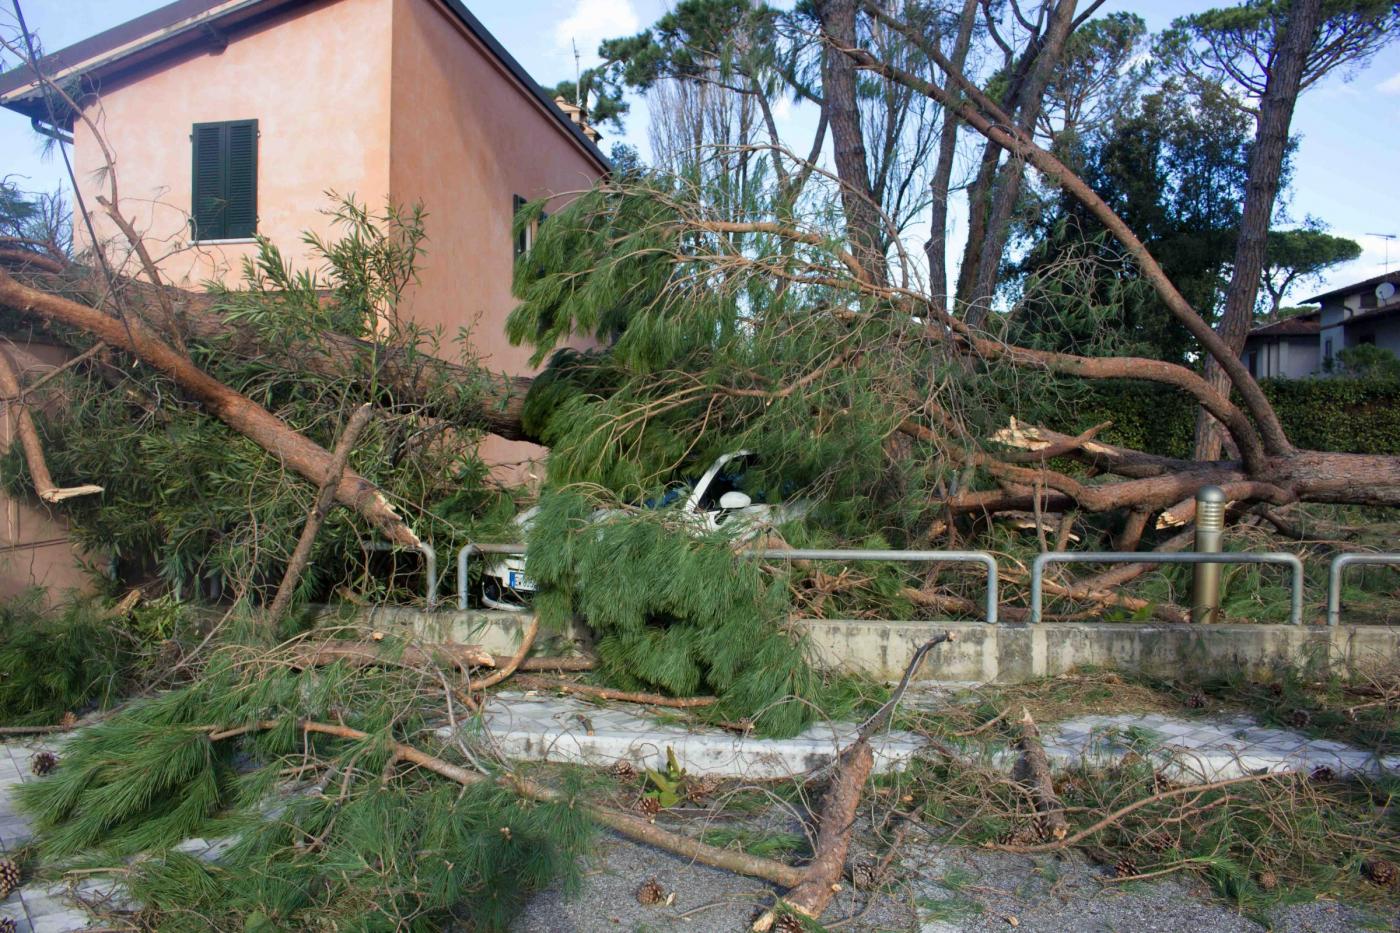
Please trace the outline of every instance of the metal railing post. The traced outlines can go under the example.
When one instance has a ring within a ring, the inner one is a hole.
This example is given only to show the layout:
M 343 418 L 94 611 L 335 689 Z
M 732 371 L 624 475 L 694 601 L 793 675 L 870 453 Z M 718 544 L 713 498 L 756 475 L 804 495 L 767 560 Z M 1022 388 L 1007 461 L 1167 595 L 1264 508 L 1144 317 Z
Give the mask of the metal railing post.
M 413 548 L 402 548 L 398 545 L 387 542 L 372 542 L 360 541 L 363 550 L 370 551 L 381 551 L 390 552 L 400 550 L 415 550 L 423 555 L 425 563 L 426 589 L 426 607 L 429 612 L 435 610 L 438 602 L 438 588 L 437 557 L 435 549 L 429 544 L 424 542 Z
M 463 611 L 469 609 L 469 581 L 468 570 L 470 555 L 475 554 L 492 554 L 523 555 L 526 551 L 526 546 L 522 543 L 476 543 L 470 542 L 459 549 L 457 556 L 458 608 Z
M 1251 553 L 1227 552 L 1223 553 L 1085 552 L 1050 552 L 1038 555 L 1033 562 L 1031 578 L 1031 624 L 1040 623 L 1043 613 L 1043 580 L 1045 567 L 1052 563 L 1163 564 L 1263 564 L 1286 565 L 1292 570 L 1290 609 L 1290 623 L 1296 625 L 1303 624 L 1304 572 L 1302 561 L 1296 555 L 1283 552 Z
M 1195 552 L 1212 554 L 1221 552 L 1224 527 L 1225 493 L 1219 486 L 1209 485 L 1201 488 L 1196 494 L 1195 537 Z M 1195 565 L 1193 572 L 1191 619 L 1193 623 L 1204 624 L 1219 621 L 1221 565 L 1217 563 L 1200 563 Z
M 1400 565 L 1400 553 L 1386 552 L 1384 553 L 1352 553 L 1336 555 L 1330 563 L 1327 608 L 1327 625 L 1336 626 L 1340 624 L 1341 606 L 1341 595 L 1343 572 L 1348 565 Z
M 931 563 L 942 562 L 975 563 L 983 565 L 987 573 L 987 591 L 985 601 L 986 621 L 990 624 L 998 623 L 999 579 L 995 557 L 988 552 L 976 551 L 939 551 L 852 549 L 779 549 L 775 548 L 741 552 L 739 553 L 772 559 L 795 560 L 839 560 L 862 561 L 923 562 Z

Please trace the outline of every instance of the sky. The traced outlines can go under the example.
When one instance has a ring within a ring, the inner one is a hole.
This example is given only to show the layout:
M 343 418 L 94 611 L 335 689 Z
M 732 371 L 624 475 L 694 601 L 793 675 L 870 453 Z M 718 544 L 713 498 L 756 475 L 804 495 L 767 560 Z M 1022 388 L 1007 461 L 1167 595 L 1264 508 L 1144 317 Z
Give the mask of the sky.
M 1303 96 L 1295 113 L 1292 130 L 1302 140 L 1296 159 L 1288 216 L 1298 222 L 1309 216 L 1322 220 L 1335 234 L 1355 239 L 1365 250 L 1359 260 L 1337 267 L 1324 283 L 1329 289 L 1385 272 L 1388 250 L 1389 268 L 1400 268 L 1400 238 L 1389 242 L 1376 234 L 1400 235 L 1400 42 L 1395 42 L 1349 80 L 1335 74 Z M 584 68 L 593 63 L 600 39 L 638 32 L 666 11 L 667 0 L 466 0 L 473 11 L 537 81 L 548 86 L 575 75 L 575 47 Z M 56 50 L 163 5 L 159 0 L 20 0 L 27 22 L 47 49 Z M 25 117 L 0 109 L 0 173 L 30 190 L 51 190 L 65 183 L 62 161 L 44 150 L 44 140 L 34 133 Z M 1102 12 L 1127 11 L 1141 15 L 1153 31 L 1165 27 L 1173 17 L 1222 4 L 1224 0 L 1110 0 Z M 635 145 L 646 159 L 649 152 L 645 101 L 635 100 L 624 134 L 605 133 L 604 152 L 618 139 Z M 810 138 L 811 108 L 782 107 L 779 123 L 797 139 Z M 14 24 L 9 2 L 0 5 L 0 29 Z M 950 239 L 959 243 L 962 215 L 954 211 Z

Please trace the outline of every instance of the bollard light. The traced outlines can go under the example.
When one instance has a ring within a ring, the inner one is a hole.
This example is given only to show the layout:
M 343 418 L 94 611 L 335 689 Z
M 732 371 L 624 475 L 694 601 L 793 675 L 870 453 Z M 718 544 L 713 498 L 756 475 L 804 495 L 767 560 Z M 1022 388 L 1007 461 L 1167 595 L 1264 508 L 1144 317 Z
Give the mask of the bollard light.
M 1226 494 L 1219 486 L 1209 485 L 1201 488 L 1196 495 L 1196 516 L 1195 551 L 1202 553 L 1220 553 L 1222 546 Z M 1219 618 L 1221 565 L 1217 563 L 1201 563 L 1194 566 L 1191 619 L 1193 623 L 1204 624 L 1217 622 Z

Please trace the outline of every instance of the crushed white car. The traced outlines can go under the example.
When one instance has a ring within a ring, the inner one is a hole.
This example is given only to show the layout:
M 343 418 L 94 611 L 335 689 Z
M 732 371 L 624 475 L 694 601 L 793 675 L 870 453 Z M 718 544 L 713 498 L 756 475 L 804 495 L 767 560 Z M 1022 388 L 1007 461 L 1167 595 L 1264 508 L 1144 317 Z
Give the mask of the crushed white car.
M 698 537 L 724 528 L 734 532 L 737 540 L 746 540 L 757 536 L 766 529 L 802 517 L 810 508 L 810 503 L 800 501 L 773 505 L 754 501 L 750 492 L 745 491 L 746 474 L 756 459 L 750 451 L 742 450 L 720 456 L 694 484 L 678 484 L 657 502 L 647 504 L 657 508 L 676 508 L 679 514 L 694 519 L 685 524 Z M 510 611 L 525 609 L 536 586 L 527 575 L 525 556 L 509 555 L 487 565 L 482 572 L 481 603 L 487 608 Z M 515 522 L 523 539 L 537 511 L 534 507 L 517 516 Z M 602 510 L 593 517 L 599 519 L 615 513 L 609 510 Z

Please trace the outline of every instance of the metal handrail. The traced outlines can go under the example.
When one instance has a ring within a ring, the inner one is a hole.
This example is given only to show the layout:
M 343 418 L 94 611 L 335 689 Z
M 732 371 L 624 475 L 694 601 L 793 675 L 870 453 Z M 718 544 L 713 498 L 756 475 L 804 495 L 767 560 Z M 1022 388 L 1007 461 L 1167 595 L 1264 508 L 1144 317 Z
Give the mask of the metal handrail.
M 966 562 L 979 563 L 986 567 L 988 581 L 986 603 L 986 614 L 988 623 L 996 623 L 999 592 L 996 560 L 990 553 L 977 551 L 932 551 L 853 549 L 822 550 L 816 549 L 764 549 L 740 552 L 746 555 L 785 560 L 873 560 L 919 562 Z M 459 550 L 457 557 L 458 591 L 458 605 L 461 610 L 468 609 L 468 567 L 471 554 L 523 554 L 526 550 L 525 545 L 517 543 L 469 543 Z
M 469 542 L 460 549 L 457 554 L 458 608 L 463 611 L 469 609 L 468 592 L 469 588 L 468 571 L 468 562 L 471 554 L 504 554 L 511 555 L 526 553 L 526 546 L 522 543 L 479 543 Z
M 1202 553 L 1190 552 L 1168 553 L 1134 552 L 1049 552 L 1038 555 L 1032 563 L 1030 624 L 1041 622 L 1043 602 L 1043 579 L 1045 567 L 1052 563 L 1105 563 L 1128 564 L 1142 563 L 1165 564 L 1264 564 L 1286 565 L 1292 568 L 1291 624 L 1302 625 L 1304 583 L 1302 562 L 1296 555 L 1283 552 L 1251 553 Z
M 435 610 L 437 605 L 438 589 L 437 558 L 435 550 L 430 544 L 423 542 L 415 547 L 405 547 L 389 542 L 367 541 L 360 540 L 360 546 L 365 551 L 382 551 L 415 550 L 423 555 L 425 562 L 425 573 L 427 581 L 426 591 L 426 607 L 429 612 Z
M 1382 553 L 1350 553 L 1336 555 L 1329 564 L 1329 572 L 1327 615 L 1327 625 L 1336 626 L 1340 624 L 1341 606 L 1341 587 L 1344 568 L 1353 565 L 1393 565 L 1400 564 L 1400 553 L 1386 552 Z
M 992 625 L 998 622 L 999 584 L 997 564 L 994 556 L 984 551 L 968 551 L 845 549 L 787 549 L 771 548 L 740 553 L 772 559 L 802 560 L 892 561 L 937 563 L 942 562 L 979 563 L 987 569 L 987 589 L 985 607 L 986 621 Z

